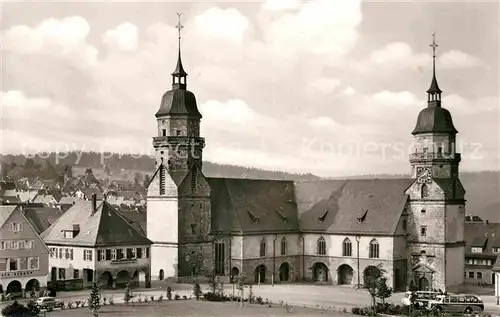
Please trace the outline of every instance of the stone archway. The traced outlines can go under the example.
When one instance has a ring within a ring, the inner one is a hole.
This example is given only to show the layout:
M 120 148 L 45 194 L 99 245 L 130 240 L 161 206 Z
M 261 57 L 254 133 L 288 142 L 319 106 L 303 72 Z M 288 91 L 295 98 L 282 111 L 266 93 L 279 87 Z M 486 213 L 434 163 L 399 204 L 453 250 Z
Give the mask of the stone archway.
M 239 272 L 240 273 L 238 268 L 237 267 L 233 267 L 231 270 L 231 281 L 234 282 L 235 277 L 239 276 Z
M 424 277 L 420 277 L 418 281 L 418 289 L 421 291 L 429 291 L 430 289 L 430 285 L 429 281 L 426 277 L 422 276 Z
M 261 264 L 262 265 L 257 266 L 254 272 L 254 277 L 255 283 L 264 283 L 266 279 L 266 270 L 267 270 L 265 265 Z
M 279 281 L 284 282 L 286 282 L 290 280 L 290 266 L 288 262 L 284 262 L 280 265 L 279 270 Z
M 107 271 L 106 271 L 101 274 L 100 275 L 98 279 L 98 286 L 102 288 L 112 288 L 113 286 L 113 278 L 111 273 Z
M 313 265 L 313 273 L 314 281 L 319 282 L 327 282 L 328 280 L 328 268 L 325 264 L 321 262 L 318 262 Z
M 369 279 L 376 279 L 380 277 L 381 275 L 381 273 L 378 267 L 374 266 L 367 266 L 364 271 L 363 274 L 364 282 L 365 282 Z
M 128 271 L 126 270 L 122 270 L 116 275 L 115 284 L 116 288 L 125 288 L 131 281 L 130 275 Z
M 11 281 L 7 286 L 7 290 L 6 288 L 7 294 L 11 294 L 19 296 L 22 294 L 22 284 L 17 280 L 13 280 L 15 281 Z
M 350 285 L 352 284 L 353 276 L 353 268 L 350 266 L 346 264 L 342 264 L 338 269 L 338 284 L 341 285 Z
M 33 291 L 39 291 L 40 289 L 40 284 L 38 280 L 36 279 L 31 279 L 26 283 L 25 290 L 26 293 Z

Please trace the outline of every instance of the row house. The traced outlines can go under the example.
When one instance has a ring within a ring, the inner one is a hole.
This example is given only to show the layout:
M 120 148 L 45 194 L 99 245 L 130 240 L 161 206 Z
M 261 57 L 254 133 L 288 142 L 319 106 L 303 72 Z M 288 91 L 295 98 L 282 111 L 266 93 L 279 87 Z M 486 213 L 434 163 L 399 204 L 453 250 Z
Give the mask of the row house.
M 49 251 L 37 232 L 23 212 L 20 206 L 13 206 L 5 205 L 0 207 L 0 293 L 12 294 L 15 296 L 23 296 L 28 292 L 37 291 L 46 287 L 47 282 L 49 259 Z
M 90 201 L 78 201 L 71 207 L 52 225 L 41 235 L 51 252 L 50 260 L 50 283 L 55 285 L 59 289 L 75 289 L 89 287 L 96 281 L 101 287 L 120 287 L 129 284 L 149 287 L 150 281 L 150 242 L 144 234 L 135 228 L 131 222 L 106 201 L 98 202 L 95 195 Z

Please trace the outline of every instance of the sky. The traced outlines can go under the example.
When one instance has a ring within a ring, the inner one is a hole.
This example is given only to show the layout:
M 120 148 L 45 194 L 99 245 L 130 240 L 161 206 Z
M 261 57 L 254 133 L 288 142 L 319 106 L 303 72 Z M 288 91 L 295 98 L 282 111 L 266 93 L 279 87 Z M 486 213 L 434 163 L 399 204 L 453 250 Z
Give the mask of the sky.
M 163 93 L 170 89 L 177 56 L 177 11 L 182 13 L 182 61 L 188 74 L 188 90 L 194 92 L 202 115 L 201 132 L 206 141 L 204 159 L 212 162 L 294 172 L 310 172 L 320 176 L 336 176 L 389 173 L 408 173 L 413 131 L 419 111 L 426 107 L 426 91 L 432 78 L 432 33 L 436 32 L 436 74 L 443 96 L 443 107 L 450 110 L 457 131 L 457 148 L 462 154 L 461 171 L 499 170 L 499 29 L 498 2 L 432 1 L 403 1 L 317 0 L 304 2 L 293 0 L 191 2 L 7 2 L 2 2 L 1 93 L 1 153 L 31 153 L 53 150 L 63 153 L 69 150 L 153 154 L 152 138 L 157 132 L 155 115 Z

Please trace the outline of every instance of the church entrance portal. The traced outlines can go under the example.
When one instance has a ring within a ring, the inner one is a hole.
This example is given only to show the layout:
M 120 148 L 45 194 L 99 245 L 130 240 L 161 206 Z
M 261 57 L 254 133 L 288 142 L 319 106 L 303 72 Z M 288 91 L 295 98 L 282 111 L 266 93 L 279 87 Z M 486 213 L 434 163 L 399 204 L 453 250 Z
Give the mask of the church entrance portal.
M 290 269 L 289 263 L 285 262 L 283 263 L 282 263 L 279 269 L 279 279 L 282 283 L 283 282 L 289 281 Z
M 327 282 L 328 280 L 328 270 L 327 266 L 323 263 L 318 263 L 315 263 L 313 267 L 313 271 L 314 281 L 319 282 Z
M 427 278 L 425 277 L 421 277 L 418 284 L 419 286 L 419 290 L 422 291 L 429 291 L 429 282 Z
M 349 265 L 345 264 L 342 264 L 338 269 L 338 284 L 341 285 L 348 285 L 352 284 L 353 274 L 353 270 Z

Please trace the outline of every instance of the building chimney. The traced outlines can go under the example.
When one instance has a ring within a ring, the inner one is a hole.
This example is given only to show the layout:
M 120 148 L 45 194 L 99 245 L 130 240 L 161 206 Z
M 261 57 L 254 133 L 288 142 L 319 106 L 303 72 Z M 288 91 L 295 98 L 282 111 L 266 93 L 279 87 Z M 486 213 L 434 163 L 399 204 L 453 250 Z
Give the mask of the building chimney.
M 97 210 L 97 198 L 95 193 L 93 194 L 92 195 L 92 216 Z

